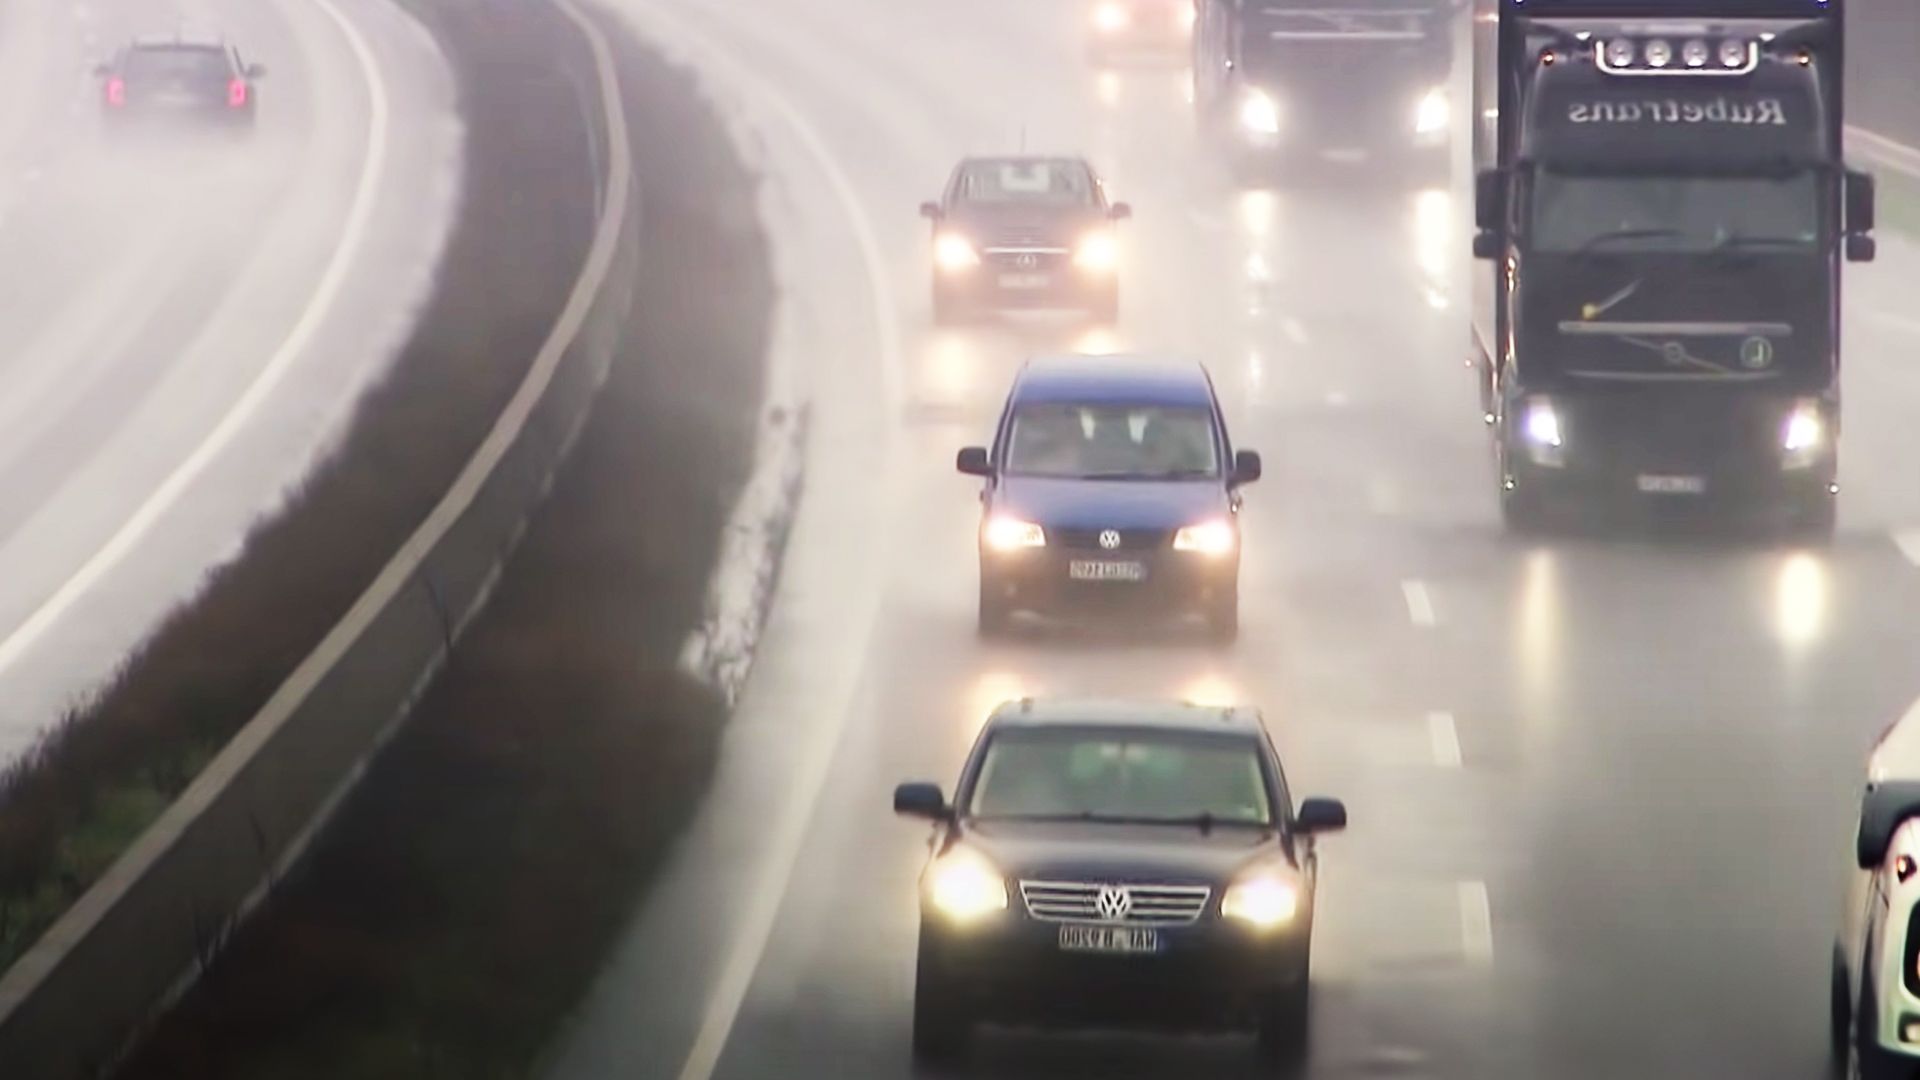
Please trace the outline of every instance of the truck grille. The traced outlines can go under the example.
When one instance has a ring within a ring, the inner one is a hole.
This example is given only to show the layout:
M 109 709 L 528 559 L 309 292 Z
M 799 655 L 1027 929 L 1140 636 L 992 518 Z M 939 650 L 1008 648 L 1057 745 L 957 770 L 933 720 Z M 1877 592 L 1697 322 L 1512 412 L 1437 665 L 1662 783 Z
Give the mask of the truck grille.
M 1145 925 L 1180 925 L 1195 922 L 1204 911 L 1211 894 L 1208 886 L 1140 884 L 1113 884 L 1022 880 L 1020 890 L 1029 915 L 1038 920 L 1052 922 L 1115 922 Z M 1124 895 L 1123 912 L 1115 918 L 1111 900 L 1104 906 L 1102 902 L 1102 892 Z

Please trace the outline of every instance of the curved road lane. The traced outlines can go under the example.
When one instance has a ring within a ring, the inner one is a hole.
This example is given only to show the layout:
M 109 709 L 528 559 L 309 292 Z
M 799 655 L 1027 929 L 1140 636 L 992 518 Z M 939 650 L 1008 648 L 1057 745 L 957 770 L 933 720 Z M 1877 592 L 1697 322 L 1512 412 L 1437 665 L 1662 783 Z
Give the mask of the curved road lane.
M 1267 709 L 1297 788 L 1347 797 L 1355 825 L 1326 845 L 1315 952 L 1314 1076 L 1814 1076 L 1824 1056 L 1827 968 L 1853 799 L 1867 742 L 1920 691 L 1920 573 L 1893 538 L 1919 521 L 1920 374 L 1905 362 L 1918 327 L 1900 313 L 1920 248 L 1895 236 L 1851 279 L 1846 494 L 1840 540 L 1824 551 L 1713 537 L 1623 536 L 1520 542 L 1502 535 L 1466 355 L 1464 210 L 1459 192 L 1335 171 L 1273 192 L 1236 193 L 1195 148 L 1183 81 L 1174 71 L 1093 72 L 1080 61 L 1076 6 L 992 0 L 966 5 L 609 0 L 640 29 L 692 63 L 764 147 L 799 356 L 810 358 L 816 406 L 808 488 L 760 661 L 744 695 L 714 792 L 556 1058 L 554 1079 L 913 1076 L 907 1048 L 921 830 L 887 814 L 891 785 L 909 777 L 950 782 L 985 710 L 1019 693 L 1132 693 L 1256 701 Z M 1225 651 L 1182 640 L 1049 637 L 983 645 L 973 637 L 973 487 L 950 471 L 954 447 L 984 438 L 1019 360 L 1041 349 L 1112 345 L 1189 351 L 1212 365 L 1240 443 L 1266 451 L 1270 475 L 1248 495 L 1243 639 Z M 912 216 L 960 153 L 1018 146 L 1088 151 L 1139 216 L 1128 232 L 1123 325 L 1111 335 L 1029 320 L 954 333 L 927 329 L 924 226 Z M 1233 1039 L 1057 1038 L 991 1032 L 965 1076 L 1251 1076 L 1247 1044 Z

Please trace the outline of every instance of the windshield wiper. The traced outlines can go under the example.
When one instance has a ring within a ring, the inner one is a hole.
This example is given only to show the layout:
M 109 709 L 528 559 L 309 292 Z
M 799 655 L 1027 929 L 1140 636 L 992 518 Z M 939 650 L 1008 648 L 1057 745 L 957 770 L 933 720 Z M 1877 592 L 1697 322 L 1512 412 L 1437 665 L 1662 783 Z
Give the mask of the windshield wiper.
M 1156 826 L 1184 826 L 1197 828 L 1204 834 L 1219 826 L 1265 829 L 1272 828 L 1267 822 L 1240 818 L 1222 818 L 1209 812 L 1192 815 L 1163 816 L 1110 814 L 1093 811 L 1083 811 L 1073 813 L 978 815 L 975 820 L 1035 823 L 1085 823 Z
M 1779 235 L 1753 235 L 1734 232 L 1723 236 L 1714 243 L 1709 251 L 1714 254 L 1745 250 L 1777 248 L 1788 248 L 1795 249 L 1811 247 L 1813 242 L 1803 237 Z
M 1636 228 L 1623 228 L 1597 234 L 1584 241 L 1572 254 L 1583 255 L 1606 243 L 1623 240 L 1668 238 L 1681 235 L 1680 230 L 1668 227 L 1640 227 Z

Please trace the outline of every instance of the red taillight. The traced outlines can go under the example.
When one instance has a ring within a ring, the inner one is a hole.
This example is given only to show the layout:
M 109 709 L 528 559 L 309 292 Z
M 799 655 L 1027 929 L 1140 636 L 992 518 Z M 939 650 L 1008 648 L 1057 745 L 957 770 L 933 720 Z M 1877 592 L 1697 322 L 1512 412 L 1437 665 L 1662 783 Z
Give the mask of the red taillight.
M 248 96 L 248 86 L 244 79 L 234 77 L 229 84 L 228 103 L 230 107 L 243 107 L 247 104 Z
M 116 107 L 125 105 L 126 97 L 126 90 L 124 80 L 117 76 L 108 79 L 105 85 L 105 93 L 107 104 Z

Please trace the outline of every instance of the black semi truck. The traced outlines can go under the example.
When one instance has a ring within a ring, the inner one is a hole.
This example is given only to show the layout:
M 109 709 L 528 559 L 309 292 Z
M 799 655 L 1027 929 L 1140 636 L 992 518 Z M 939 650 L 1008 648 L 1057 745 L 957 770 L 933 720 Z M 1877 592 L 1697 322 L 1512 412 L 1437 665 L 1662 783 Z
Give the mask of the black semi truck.
M 1195 103 L 1202 129 L 1238 171 L 1255 175 L 1287 157 L 1350 153 L 1388 161 L 1390 167 L 1444 167 L 1454 113 L 1449 92 L 1456 22 L 1464 0 L 1196 0 L 1193 71 Z
M 1535 529 L 1568 503 L 1768 511 L 1814 536 L 1831 535 L 1839 486 L 1841 262 L 1873 258 L 1874 192 L 1871 178 L 1843 164 L 1844 0 L 1479 0 L 1474 87 L 1476 257 L 1490 261 L 1491 272 L 1474 275 L 1474 340 L 1485 418 L 1494 433 L 1503 513 L 1510 529 Z

